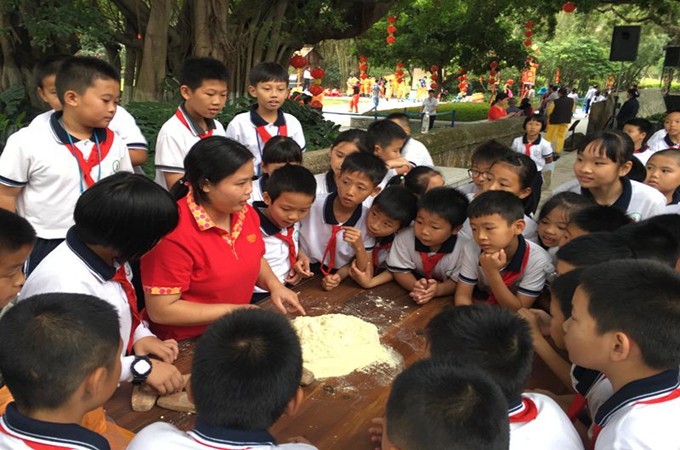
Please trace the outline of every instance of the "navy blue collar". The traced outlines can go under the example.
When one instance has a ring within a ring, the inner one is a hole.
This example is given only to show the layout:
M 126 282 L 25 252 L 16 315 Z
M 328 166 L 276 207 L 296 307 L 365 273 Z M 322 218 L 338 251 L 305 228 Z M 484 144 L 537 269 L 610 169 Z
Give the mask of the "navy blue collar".
M 679 203 L 680 203 L 680 187 L 673 192 L 673 193 L 671 201 L 668 205 L 675 205 Z
M 397 234 L 393 234 L 391 235 L 376 239 L 376 247 L 382 247 L 387 245 L 392 244 Z
M 540 144 L 542 139 L 540 133 L 538 136 L 536 140 L 532 142 L 529 142 L 527 136 L 526 132 L 523 136 L 522 141 L 525 145 L 530 143 L 533 145 L 538 145 Z
M 238 447 L 247 446 L 265 445 L 276 446 L 277 444 L 275 439 L 267 430 L 259 431 L 250 431 L 227 428 L 210 425 L 197 418 L 194 429 L 189 432 L 198 438 L 198 442 L 205 441 L 207 445 L 240 446 Z
M 457 235 L 453 234 L 444 242 L 436 253 L 441 254 L 448 254 L 452 253 L 455 247 L 457 240 Z M 415 236 L 415 250 L 420 253 L 432 253 L 430 247 L 425 245 Z
M 272 223 L 270 219 L 261 211 L 267 208 L 266 202 L 260 201 L 255 201 L 252 205 L 256 211 L 260 219 L 260 227 L 262 232 L 268 236 L 274 235 L 282 231 L 282 230 Z
M 185 105 L 183 102 L 178 108 L 180 112 L 185 118 L 191 129 L 192 133 L 197 136 L 203 134 L 208 131 L 216 129 L 215 119 L 203 118 L 208 129 L 204 130 L 202 128 L 185 109 Z
M 524 403 L 521 394 L 520 395 L 520 396 L 508 402 L 509 405 L 508 410 L 508 414 L 511 415 L 519 411 L 523 408 Z
M 260 193 L 263 194 L 266 190 L 266 184 L 268 180 L 269 176 L 268 174 L 263 174 L 258 180 L 259 185 L 260 189 Z
M 595 370 L 583 368 L 583 367 L 575 365 L 572 371 L 574 378 L 578 381 L 574 389 L 580 394 L 585 397 L 593 386 L 600 380 L 605 376 L 600 372 Z
M 333 205 L 334 201 L 337 197 L 337 191 L 329 194 L 325 201 L 324 205 L 323 214 L 323 218 L 325 223 L 331 225 L 341 225 L 350 227 L 354 227 L 357 223 L 361 217 L 362 213 L 362 205 L 360 204 L 356 207 L 350 218 L 344 223 L 340 224 L 336 218 L 333 209 Z
M 71 134 L 69 139 L 69 133 L 64 128 L 60 119 L 63 117 L 63 111 L 54 111 L 50 117 L 50 126 L 58 142 L 63 145 L 68 144 L 71 142 L 75 143 L 81 140 Z M 95 135 L 100 143 L 106 141 L 106 128 L 94 128 L 92 133 L 91 140 L 95 142 Z
M 327 190 L 330 193 L 337 192 L 337 185 L 334 178 L 334 173 L 331 169 L 325 174 L 325 179 Z
M 667 132 L 664 138 L 664 142 L 671 148 L 677 149 L 680 148 L 680 143 L 676 143 L 671 140 L 671 139 Z
M 604 426 L 610 417 L 615 413 L 626 406 L 639 401 L 669 393 L 678 388 L 680 384 L 679 381 L 680 371 L 677 367 L 650 377 L 636 380 L 627 384 L 616 392 L 605 402 L 599 408 L 595 416 L 595 421 L 599 426 Z
M 626 177 L 621 177 L 620 179 L 623 188 L 622 192 L 620 196 L 611 206 L 615 207 L 619 209 L 624 212 L 627 212 L 632 196 L 632 184 L 630 180 Z M 592 193 L 586 188 L 581 187 L 581 194 L 584 196 L 594 200 Z
M 104 437 L 77 424 L 62 424 L 40 421 L 23 415 L 18 411 L 14 402 L 8 404 L 2 420 L 8 429 L 17 434 L 22 439 L 34 442 L 47 443 L 53 442 L 56 448 L 66 448 L 65 445 L 70 445 L 95 450 L 110 450 L 109 443 Z
M 518 237 L 518 247 L 512 259 L 503 270 L 513 272 L 520 272 L 522 269 L 522 265 L 527 248 L 527 244 L 524 236 L 520 234 Z
M 256 104 L 251 107 L 250 113 L 250 117 L 251 121 L 256 127 L 269 125 L 269 122 L 265 121 L 257 112 L 258 106 L 260 105 Z M 286 125 L 285 118 L 283 112 L 279 109 L 277 112 L 277 118 L 273 125 L 279 127 Z
M 91 271 L 103 282 L 109 281 L 115 276 L 116 268 L 108 264 L 103 260 L 82 241 L 75 231 L 75 227 L 71 227 L 67 232 L 66 243 L 72 252 L 76 254 Z
M 404 155 L 403 154 L 404 149 L 408 143 L 411 139 L 411 136 L 408 136 L 400 150 L 400 154 Z

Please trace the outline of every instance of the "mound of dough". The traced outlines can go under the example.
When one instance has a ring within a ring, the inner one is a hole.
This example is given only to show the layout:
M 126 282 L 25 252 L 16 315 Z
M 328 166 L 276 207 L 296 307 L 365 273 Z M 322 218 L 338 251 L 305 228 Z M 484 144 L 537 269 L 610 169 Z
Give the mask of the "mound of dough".
M 322 378 L 343 376 L 370 365 L 383 363 L 394 367 L 398 364 L 398 360 L 388 348 L 381 345 L 377 327 L 356 317 L 342 314 L 329 314 L 313 317 L 301 316 L 292 321 L 301 341 L 304 366 L 315 374 L 316 378 Z

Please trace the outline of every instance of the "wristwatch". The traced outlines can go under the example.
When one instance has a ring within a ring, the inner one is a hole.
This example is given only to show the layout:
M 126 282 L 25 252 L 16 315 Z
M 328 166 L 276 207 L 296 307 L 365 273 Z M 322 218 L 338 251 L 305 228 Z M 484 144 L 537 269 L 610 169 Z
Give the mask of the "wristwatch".
M 152 368 L 152 364 L 150 359 L 146 356 L 136 356 L 131 365 L 131 371 L 133 375 L 133 384 L 140 384 L 146 381 L 147 378 L 151 372 Z

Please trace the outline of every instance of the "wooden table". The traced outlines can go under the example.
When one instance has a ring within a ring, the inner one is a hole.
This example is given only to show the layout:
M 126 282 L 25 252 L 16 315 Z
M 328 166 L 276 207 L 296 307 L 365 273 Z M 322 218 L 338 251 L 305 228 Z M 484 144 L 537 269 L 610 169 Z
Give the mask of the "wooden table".
M 311 280 L 295 289 L 309 316 L 333 313 L 341 313 L 357 316 L 378 326 L 382 343 L 396 350 L 403 358 L 404 364 L 397 369 L 378 368 L 355 372 L 345 377 L 320 380 L 304 388 L 305 400 L 296 416 L 281 418 L 270 431 L 280 442 L 297 435 L 305 436 L 320 449 L 374 449 L 367 432 L 372 418 L 382 416 L 392 380 L 402 369 L 422 357 L 425 346 L 424 329 L 430 319 L 452 302 L 452 298 L 438 298 L 423 306 L 417 306 L 397 283 L 390 283 L 371 290 L 364 290 L 351 281 L 346 281 L 331 292 L 322 291 L 319 278 Z M 184 430 L 193 427 L 194 415 L 169 411 L 156 407 L 147 412 L 132 412 L 130 405 L 131 385 L 125 382 L 106 405 L 107 412 L 119 425 L 136 432 L 147 425 L 160 420 L 169 422 Z M 537 356 L 534 360 L 534 369 L 526 388 L 541 388 L 561 392 L 564 387 Z M 180 355 L 175 365 L 184 373 L 189 373 L 195 339 L 180 343 Z M 274 309 L 268 301 L 261 305 L 267 309 Z

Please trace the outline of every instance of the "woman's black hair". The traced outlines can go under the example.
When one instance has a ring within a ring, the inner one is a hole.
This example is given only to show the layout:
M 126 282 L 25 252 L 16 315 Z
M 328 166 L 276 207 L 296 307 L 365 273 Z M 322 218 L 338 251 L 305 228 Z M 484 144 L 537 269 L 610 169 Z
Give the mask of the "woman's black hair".
M 171 188 L 170 192 L 174 199 L 178 200 L 186 196 L 191 186 L 195 200 L 199 205 L 209 201 L 202 188 L 206 182 L 214 184 L 233 174 L 245 164 L 253 159 L 253 154 L 243 145 L 226 137 L 218 136 L 213 136 L 201 140 L 192 147 L 184 159 L 185 175 Z
M 331 148 L 332 148 L 344 142 L 350 142 L 355 144 L 360 152 L 374 154 L 374 146 L 368 135 L 367 131 L 358 129 L 350 129 L 340 133 L 331 144 Z
M 622 165 L 633 159 L 634 144 L 629 136 L 621 132 L 609 130 L 603 130 L 587 135 L 584 141 L 576 152 L 581 155 L 589 145 L 593 144 L 597 147 L 596 150 L 600 156 L 605 156 L 617 164 Z
M 509 97 L 508 96 L 506 93 L 502 92 L 498 92 L 495 97 L 493 103 L 494 105 L 503 100 Z
M 428 166 L 419 166 L 415 167 L 405 175 L 398 175 L 394 176 L 388 181 L 387 186 L 403 186 L 418 197 L 424 194 L 431 179 L 436 175 L 443 176 L 440 172 Z
M 537 221 L 538 223 L 556 208 L 561 208 L 567 211 L 568 222 L 573 212 L 575 212 L 596 204 L 591 198 L 572 192 L 561 192 L 548 199 L 541 209 Z
M 175 229 L 179 220 L 178 206 L 169 193 L 147 177 L 126 172 L 120 172 L 103 179 L 95 184 L 81 195 L 76 204 L 74 214 L 75 225 L 74 230 L 78 237 L 87 244 L 98 245 L 114 249 L 118 252 L 118 263 L 137 259 L 149 251 L 166 235 Z

